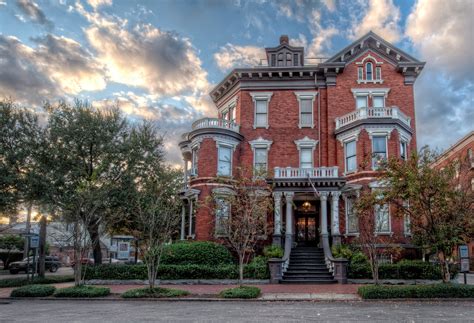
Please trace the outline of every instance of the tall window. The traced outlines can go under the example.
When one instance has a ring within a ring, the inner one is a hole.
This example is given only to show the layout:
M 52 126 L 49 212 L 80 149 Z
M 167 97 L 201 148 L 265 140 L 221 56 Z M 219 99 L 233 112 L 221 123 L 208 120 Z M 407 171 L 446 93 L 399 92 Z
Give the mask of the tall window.
M 357 166 L 356 155 L 356 142 L 357 141 L 354 140 L 347 142 L 345 144 L 345 163 L 346 171 L 347 173 L 356 171 Z
M 358 67 L 358 80 L 363 80 L 363 67 Z
M 303 127 L 312 127 L 313 125 L 313 102 L 312 98 L 302 98 L 298 101 L 300 101 L 300 126 Z
M 296 54 L 293 54 L 293 65 L 295 66 L 299 66 L 298 57 L 300 55 Z
M 230 204 L 222 198 L 217 198 L 216 201 L 216 206 L 215 215 L 216 213 L 215 226 L 216 234 L 220 235 L 224 235 L 228 233 L 228 221 L 230 217 Z
M 403 160 L 407 160 L 408 156 L 407 146 L 407 142 L 403 140 L 401 140 L 400 143 L 400 156 Z
M 268 149 L 266 148 L 255 148 L 254 156 L 254 168 L 257 173 L 265 172 L 267 169 L 267 157 Z
M 312 168 L 313 166 L 312 157 L 313 149 L 311 148 L 301 148 L 300 151 L 300 168 Z
M 278 66 L 284 66 L 283 53 L 279 53 L 278 56 Z
M 276 54 L 271 54 L 271 65 L 272 67 L 276 66 Z
M 366 108 L 368 105 L 368 96 L 366 95 L 357 95 L 356 98 L 356 108 L 358 109 L 362 108 Z
M 373 79 L 373 69 L 372 62 L 371 64 L 370 62 L 365 65 L 366 67 L 366 80 L 368 81 L 372 81 Z
M 382 95 L 374 95 L 372 99 L 373 103 L 373 107 L 376 108 L 383 108 L 385 105 L 385 97 Z
M 359 229 L 358 223 L 358 219 L 356 213 L 354 212 L 353 205 L 354 201 L 353 198 L 347 198 L 346 201 L 346 232 L 347 234 L 351 234 L 358 233 Z
M 381 205 L 383 206 L 377 205 L 375 208 L 375 214 L 376 226 L 375 231 L 378 233 L 389 233 L 390 231 L 390 225 L 389 208 L 387 204 Z
M 292 58 L 292 54 L 290 53 L 286 53 L 286 66 L 291 66 Z
M 192 151 L 192 160 L 191 171 L 191 175 L 196 176 L 197 176 L 198 170 L 198 150 L 197 148 L 193 148 Z
M 387 137 L 385 136 L 373 136 L 372 141 L 372 168 L 376 170 L 379 166 L 381 161 L 386 159 L 387 157 Z
M 381 74 L 381 67 L 376 67 L 376 71 L 375 78 L 376 80 L 380 80 L 382 79 Z
M 405 235 L 410 235 L 411 233 L 411 223 L 410 216 L 408 212 L 405 212 L 404 215 L 404 231 Z M 408 201 L 404 201 L 403 204 L 404 207 L 408 209 L 409 207 L 409 203 Z
M 232 148 L 227 146 L 220 145 L 218 149 L 218 172 L 217 172 L 219 176 L 231 176 L 232 164 Z
M 228 112 L 229 110 L 228 115 L 229 115 L 228 120 L 232 122 L 235 122 L 236 116 L 236 110 L 235 106 L 230 106 Z
M 255 127 L 267 127 L 268 123 L 268 100 L 264 99 L 256 99 L 255 108 L 256 109 L 255 114 Z

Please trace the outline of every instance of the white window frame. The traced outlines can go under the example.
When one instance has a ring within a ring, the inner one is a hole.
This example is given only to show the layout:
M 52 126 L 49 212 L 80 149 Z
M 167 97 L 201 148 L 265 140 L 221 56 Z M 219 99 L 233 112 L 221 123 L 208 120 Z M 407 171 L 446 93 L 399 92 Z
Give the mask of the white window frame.
M 390 204 L 386 203 L 388 204 L 381 205 L 383 206 L 376 205 L 374 210 L 375 222 L 375 234 L 380 235 L 392 235 L 391 224 Z M 379 220 L 378 212 L 382 212 L 380 211 L 383 210 L 386 209 L 387 219 L 388 228 L 387 231 L 380 231 L 379 229 L 379 225 L 378 218 Z
M 345 170 L 345 174 L 348 174 L 357 172 L 358 167 L 357 166 L 357 139 L 353 137 L 348 140 L 344 141 L 343 145 L 344 147 L 344 156 Z M 347 159 L 348 158 L 347 153 L 347 145 L 353 142 L 355 146 L 355 155 L 350 157 L 355 157 L 356 161 L 354 170 L 348 170 L 348 166 Z
M 364 79 L 364 68 L 362 67 L 358 67 L 357 69 L 358 77 L 358 81 L 363 81 Z
M 225 200 L 224 196 L 220 195 L 215 197 L 216 208 L 215 209 L 215 235 L 218 236 L 227 236 L 229 233 L 229 228 L 226 229 L 223 225 L 221 219 L 223 218 L 230 219 L 231 215 L 231 206 L 229 202 Z M 225 217 L 220 216 L 220 207 L 222 206 L 226 206 L 227 208 L 227 216 Z
M 381 68 L 384 62 L 382 61 L 378 61 L 375 57 L 370 54 L 366 55 L 361 61 L 355 63 L 360 67 L 357 68 L 362 68 L 362 72 L 363 78 L 359 77 L 359 69 L 358 72 L 357 83 L 360 84 L 374 83 L 374 84 L 378 83 L 382 84 L 383 82 L 382 76 L 382 72 Z M 368 80 L 367 77 L 367 66 L 368 62 L 372 64 L 372 80 Z M 369 60 L 369 62 L 365 61 Z M 379 74 L 378 76 L 377 78 L 377 74 Z
M 373 98 L 373 96 L 384 96 L 384 107 L 386 107 L 386 101 L 389 91 L 390 93 L 390 88 L 352 88 L 351 91 L 353 94 L 355 101 L 356 99 L 355 106 L 357 111 L 357 97 L 364 96 L 368 97 L 367 98 L 367 108 L 370 108 L 368 100 L 369 98 Z M 373 106 L 373 101 L 372 103 L 372 108 Z
M 349 196 L 344 198 L 345 204 L 345 221 L 346 219 L 345 232 L 346 236 L 355 236 L 359 235 L 359 227 L 358 218 L 354 211 L 353 210 L 353 206 L 355 201 L 355 197 L 351 196 Z M 352 214 L 356 219 L 357 230 L 353 232 L 349 232 L 349 215 Z M 353 205 L 352 206 L 351 208 L 352 212 L 349 211 L 349 204 Z
M 375 156 L 373 155 L 377 152 L 374 152 L 374 137 L 384 137 L 385 139 L 385 160 L 388 160 L 389 156 L 388 155 L 388 140 L 389 138 L 387 134 L 383 133 L 378 134 L 377 132 L 377 134 L 373 134 L 369 137 L 371 137 L 371 144 L 372 162 L 372 170 L 377 170 L 377 167 L 376 169 L 374 161 Z
M 372 107 L 375 108 L 385 108 L 386 106 L 386 97 L 384 93 L 376 93 L 372 94 Z M 376 97 L 382 97 L 383 101 L 383 103 L 382 107 L 375 107 L 374 102 L 374 98 Z
M 223 107 L 219 108 L 219 112 L 221 116 L 221 119 L 227 120 L 233 122 L 235 122 L 236 116 L 237 96 L 235 96 L 235 97 L 228 101 Z
M 374 66 L 373 62 L 369 62 L 365 63 L 365 80 L 369 82 L 373 82 L 374 80 L 374 71 L 373 66 Z M 370 63 L 370 71 L 371 79 L 368 78 L 369 72 L 368 66 Z
M 404 212 L 403 222 L 404 228 L 404 235 L 407 236 L 411 236 L 411 222 L 410 215 L 408 212 Z M 404 207 L 409 208 L 409 203 L 408 201 L 404 201 L 403 203 Z
M 301 168 L 301 155 L 302 149 L 311 149 L 311 158 L 312 168 L 314 168 L 314 151 L 318 143 L 318 140 L 310 139 L 310 138 L 306 136 L 302 139 L 294 141 L 297 146 L 297 148 L 299 152 L 299 168 Z
M 356 102 L 356 110 L 361 109 L 369 108 L 369 98 L 368 94 L 358 94 L 355 96 Z M 364 97 L 366 102 L 365 106 L 363 107 L 358 107 L 358 104 L 357 99 Z
M 408 142 L 406 140 L 402 139 L 400 139 L 400 148 L 399 146 L 400 152 L 400 156 L 404 161 L 408 160 Z M 402 155 L 402 150 L 404 149 L 405 151 L 405 156 Z
M 273 94 L 272 92 L 251 92 L 250 94 L 254 103 L 254 122 L 253 127 L 254 129 L 259 128 L 264 128 L 268 129 L 269 127 L 269 107 L 271 98 Z M 266 124 L 264 125 L 257 125 L 257 101 L 265 101 L 266 103 Z
M 199 147 L 197 146 L 193 147 L 192 146 L 191 152 L 192 156 L 191 161 L 191 176 L 197 176 L 198 174 L 198 151 Z
M 375 80 L 373 81 L 382 81 L 382 67 L 380 66 L 376 66 L 375 69 Z
M 253 160 L 254 176 L 256 172 L 255 162 L 256 160 L 256 149 L 266 149 L 267 151 L 266 155 L 267 159 L 266 164 L 266 171 L 268 171 L 269 150 L 273 142 L 273 141 L 268 140 L 264 139 L 260 137 L 254 140 L 250 141 L 249 142 L 249 143 L 253 152 Z
M 301 129 L 302 128 L 314 128 L 314 105 L 315 99 L 318 94 L 318 92 L 294 92 L 297 98 L 299 105 L 299 123 L 298 127 Z M 304 124 L 302 124 L 302 100 L 311 100 L 311 108 L 312 106 L 311 113 L 311 123 L 310 125 Z
M 233 158 L 233 150 L 236 148 L 232 145 L 223 143 L 218 143 L 217 160 L 217 176 L 221 176 L 230 177 L 232 176 Z M 230 163 L 229 168 L 230 166 L 230 170 L 229 174 L 221 174 L 219 170 L 220 169 L 219 164 L 220 166 L 220 150 L 223 148 L 229 149 L 230 153 Z

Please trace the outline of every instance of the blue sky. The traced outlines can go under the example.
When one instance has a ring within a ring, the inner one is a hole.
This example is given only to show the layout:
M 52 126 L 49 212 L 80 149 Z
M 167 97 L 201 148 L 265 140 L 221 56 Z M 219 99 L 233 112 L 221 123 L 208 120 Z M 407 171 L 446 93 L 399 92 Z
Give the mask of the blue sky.
M 187 130 L 196 118 L 215 115 L 214 107 L 207 93 L 234 67 L 256 65 L 264 56 L 263 47 L 276 45 L 281 34 L 288 34 L 293 44 L 305 46 L 307 57 L 328 57 L 370 29 L 427 64 L 415 87 L 418 137 L 419 145 L 429 144 L 434 147 L 446 148 L 474 127 L 473 100 L 474 64 L 472 57 L 474 43 L 473 28 L 474 1 L 466 0 L 443 1 L 439 0 L 364 0 L 348 1 L 328 0 L 314 1 L 218 0 L 196 1 L 41 0 L 0 0 L 0 97 L 9 97 L 28 105 L 39 105 L 45 100 L 82 98 L 88 100 L 98 107 L 117 104 L 130 119 L 150 118 L 154 120 L 166 135 L 169 160 L 179 164 L 178 135 Z

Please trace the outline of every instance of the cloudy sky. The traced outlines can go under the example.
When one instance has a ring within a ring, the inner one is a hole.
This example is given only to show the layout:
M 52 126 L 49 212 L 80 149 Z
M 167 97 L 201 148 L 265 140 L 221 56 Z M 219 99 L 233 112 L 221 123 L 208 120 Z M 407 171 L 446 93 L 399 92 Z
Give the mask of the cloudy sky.
M 154 119 L 167 137 L 168 159 L 175 164 L 181 162 L 177 144 L 179 134 L 187 130 L 196 118 L 216 115 L 208 93 L 234 66 L 253 66 L 264 57 L 263 47 L 276 45 L 280 34 L 288 34 L 293 44 L 305 46 L 307 57 L 328 57 L 370 29 L 427 64 L 416 84 L 416 108 L 419 146 L 427 144 L 434 147 L 446 148 L 474 127 L 473 93 L 474 89 L 474 21 L 474 0 L 352 0 L 348 1 L 328 0 L 313 1 L 237 0 L 153 0 L 145 1 L 111 0 L 0 0 L 0 98 L 11 98 L 26 105 L 40 105 L 45 101 L 79 98 L 88 100 L 98 107 L 116 104 L 133 120 L 143 118 Z

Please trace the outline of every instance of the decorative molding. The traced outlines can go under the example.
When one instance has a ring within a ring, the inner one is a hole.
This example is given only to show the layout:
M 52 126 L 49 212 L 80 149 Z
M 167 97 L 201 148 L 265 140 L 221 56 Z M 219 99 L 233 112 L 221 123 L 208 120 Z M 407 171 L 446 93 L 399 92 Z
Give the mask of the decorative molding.
M 389 139 L 390 139 L 392 131 L 395 129 L 395 126 L 375 125 L 368 125 L 364 127 L 368 134 L 370 139 L 372 140 L 373 136 L 381 135 L 382 136 L 386 136 L 388 140 Z
M 299 150 L 302 148 L 312 148 L 314 152 L 314 150 L 315 148 L 318 143 L 318 140 L 314 140 L 306 136 L 304 138 L 297 140 L 296 140 L 293 142 L 297 145 L 297 149 Z
M 298 125 L 300 129 L 306 127 L 310 128 L 314 128 L 314 106 L 315 98 L 318 94 L 318 92 L 316 91 L 309 91 L 307 92 L 302 91 L 298 92 L 294 92 L 295 96 L 296 96 L 299 103 L 299 125 Z M 311 99 L 311 104 L 312 108 L 311 111 L 311 125 L 305 125 L 301 124 L 301 99 Z
M 219 187 L 212 189 L 212 193 L 216 195 L 232 195 L 236 195 L 235 191 L 232 190 L 232 189 L 225 187 Z
M 239 143 L 238 141 L 231 140 L 227 138 L 225 138 L 214 136 L 213 138 L 216 144 L 216 147 L 219 148 L 219 146 L 224 146 L 231 147 L 234 152 L 236 148 Z
M 250 145 L 252 150 L 255 150 L 255 148 L 266 148 L 267 150 L 270 149 L 271 144 L 272 146 L 273 141 L 264 139 L 261 137 L 260 137 L 256 139 L 248 142 Z
M 269 106 L 271 98 L 273 94 L 273 92 L 250 92 L 249 94 L 251 95 L 254 105 L 254 122 L 253 127 L 254 129 L 259 128 L 264 128 L 268 129 L 269 127 Z M 266 102 L 266 117 L 267 117 L 266 121 L 266 125 L 256 125 L 256 112 L 257 108 L 256 104 L 257 100 L 265 100 Z
M 383 63 L 383 61 L 377 61 L 377 59 L 369 53 L 366 57 L 365 57 L 359 62 L 354 63 L 357 65 L 363 65 L 364 63 L 367 59 L 371 59 L 375 62 L 376 66 L 382 65 Z
M 367 95 L 370 97 L 372 97 L 374 95 L 378 95 L 383 94 L 385 98 L 386 98 L 390 90 L 390 88 L 352 88 L 351 91 L 353 94 L 354 98 L 356 98 L 358 96 L 362 96 Z
M 340 141 L 342 147 L 344 147 L 344 143 L 354 140 L 358 141 L 358 138 L 360 134 L 361 129 L 361 126 L 350 131 L 342 133 L 336 136 L 336 138 L 339 142 Z

